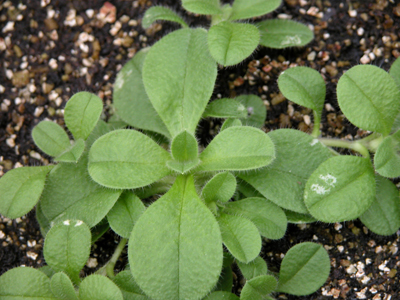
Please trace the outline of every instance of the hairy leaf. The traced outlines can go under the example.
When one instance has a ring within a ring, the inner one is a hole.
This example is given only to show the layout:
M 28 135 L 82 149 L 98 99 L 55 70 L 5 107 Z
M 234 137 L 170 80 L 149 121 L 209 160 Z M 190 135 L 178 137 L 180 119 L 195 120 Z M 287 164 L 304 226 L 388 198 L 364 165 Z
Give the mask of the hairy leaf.
M 167 167 L 171 170 L 179 173 L 180 174 L 184 174 L 191 170 L 195 167 L 200 163 L 200 160 L 197 158 L 191 161 L 182 162 L 174 160 L 171 160 L 167 162 Z
M 154 203 L 150 205 L 137 222 L 134 227 L 129 241 L 128 254 L 129 261 L 134 278 L 142 290 L 153 299 L 199 299 L 207 294 L 217 282 L 222 266 L 222 241 L 218 225 L 213 215 L 200 199 L 197 194 L 194 186 L 193 177 L 180 176 L 169 191 Z
M 32 137 L 36 145 L 45 153 L 50 156 L 54 157 L 59 155 L 69 148 L 71 144 L 69 138 L 67 134 L 61 126 L 54 122 L 50 121 L 42 121 L 37 125 L 36 125 L 32 131 Z
M 184 28 L 188 27 L 188 26 L 184 20 L 175 12 L 170 9 L 171 8 L 160 6 L 153 6 L 146 10 L 144 17 L 143 15 L 142 23 L 142 27 L 146 29 L 150 27 L 153 23 L 159 20 L 170 21 L 178 23 Z
M 374 163 L 375 169 L 381 176 L 392 178 L 400 176 L 400 130 L 392 135 L 386 137 L 378 147 L 374 157 Z
M 222 240 L 229 251 L 236 259 L 242 262 L 247 263 L 255 259 L 261 250 L 261 239 L 257 227 L 249 220 L 243 217 L 225 214 L 221 214 L 217 219 L 221 230 Z
M 241 299 L 246 300 L 264 300 L 268 299 L 268 294 L 274 291 L 277 285 L 276 278 L 271 275 L 262 275 L 247 281 L 241 292 Z
M 281 264 L 281 268 L 279 274 L 278 291 L 300 296 L 311 294 L 323 285 L 327 279 L 330 271 L 330 259 L 325 249 L 320 245 L 309 242 L 305 242 L 292 247 L 286 254 Z
M 145 90 L 142 75 L 143 63 L 150 48 L 145 48 L 136 53 L 134 57 L 126 63 L 118 74 L 114 86 L 113 97 L 114 105 L 116 112 L 121 119 L 128 124 L 136 128 L 153 131 L 161 134 L 167 137 L 171 137 L 165 125 L 153 107 Z
M 209 50 L 214 59 L 221 65 L 226 66 L 236 65 L 251 55 L 258 45 L 260 38 L 260 34 L 258 30 L 254 25 L 242 23 L 234 23 L 227 21 L 223 21 L 211 27 L 208 33 L 208 42 Z
M 204 299 L 205 300 L 239 300 L 239 297 L 234 294 L 230 293 L 232 292 L 222 291 L 217 291 L 213 292 Z
M 36 204 L 38 202 L 44 188 L 47 175 L 54 166 L 50 165 L 49 166 L 37 167 L 23 167 L 10 170 L 0 178 L 0 214 L 6 217 L 13 219 L 23 216 L 31 210 Z
M 134 225 L 138 219 L 142 214 L 145 210 L 145 206 L 142 202 L 136 195 L 129 191 L 125 191 L 121 196 L 107 215 L 107 218 L 111 228 L 115 232 L 119 235 L 125 238 L 129 238 Z
M 260 168 L 269 164 L 275 157 L 274 145 L 269 137 L 265 133 L 258 129 L 246 126 L 236 126 L 225 129 L 217 135 L 200 155 L 201 163 L 198 168 L 199 171 L 239 170 L 248 170 Z
M 88 168 L 90 176 L 98 183 L 104 186 L 114 188 L 129 189 L 136 188 L 148 185 L 169 174 L 170 170 L 165 165 L 170 158 L 170 154 L 151 139 L 143 134 L 135 130 L 122 129 L 113 131 L 100 137 L 92 146 L 89 153 L 89 164 Z
M 203 29 L 181 29 L 173 32 L 164 37 L 151 48 L 147 56 L 143 66 L 143 81 L 148 95 L 153 106 L 165 124 L 172 137 L 185 130 L 194 135 L 197 125 L 212 94 L 217 73 L 217 65 L 209 53 L 207 47 L 207 32 Z M 164 57 L 168 57 L 167 61 Z
M 309 214 L 303 214 L 288 210 L 285 210 L 286 218 L 287 216 L 288 223 L 299 224 L 312 223 L 317 221 L 316 219 Z
M 238 126 L 242 126 L 242 122 L 238 119 L 229 118 L 227 119 L 226 119 L 224 123 L 222 125 L 220 131 L 222 131 L 230 127 Z
M 59 162 L 72 162 L 77 163 L 79 160 L 85 149 L 85 142 L 83 139 L 79 139 L 75 141 L 73 145 L 72 145 L 67 149 L 55 158 L 54 161 Z
M 52 293 L 59 299 L 64 300 L 78 300 L 74 287 L 71 281 L 68 276 L 64 273 L 63 272 L 59 272 L 59 273 L 54 274 L 51 278 L 50 284 Z
M 399 192 L 396 186 L 389 180 L 378 175 L 376 175 L 376 197 L 369 208 L 359 219 L 373 232 L 380 235 L 391 235 L 397 232 L 400 227 L 400 201 Z
M 80 285 L 79 292 L 79 299 L 82 300 L 106 300 L 104 299 L 111 300 L 123 300 L 123 296 L 120 290 L 111 280 L 104 276 L 98 275 L 90 275 L 84 279 Z
M 266 119 L 267 113 L 266 107 L 263 102 L 261 98 L 255 95 L 242 95 L 234 99 L 242 103 L 246 108 L 247 114 L 246 118 L 241 119 L 243 125 L 247 126 L 251 126 L 259 128 L 263 127 Z
M 304 195 L 304 200 L 307 207 L 312 216 L 321 221 L 326 222 L 341 222 L 355 219 L 362 215 L 369 207 L 375 199 L 375 181 L 373 168 L 369 159 L 355 156 L 335 156 L 322 163 L 312 174 L 306 184 Z
M 281 4 L 282 0 L 267 0 L 269 1 L 261 0 L 234 0 L 232 7 L 232 13 L 229 20 L 234 20 L 247 19 L 264 15 L 269 13 L 273 11 L 278 8 Z
M 257 26 L 261 33 L 260 44 L 267 47 L 271 48 L 280 49 L 291 47 L 300 47 L 306 45 L 313 40 L 314 36 L 313 32 L 305 25 L 301 23 L 290 20 L 274 19 L 270 20 L 266 20 L 258 23 Z
M 247 118 L 247 111 L 245 106 L 235 99 L 223 98 L 219 99 L 213 101 L 207 105 L 206 109 L 204 112 L 203 117 L 226 118 Z
M 201 196 L 205 201 L 207 203 L 214 202 L 218 201 L 225 202 L 229 201 L 232 197 L 236 189 L 236 180 L 234 176 L 229 172 L 222 172 L 215 175 L 211 180 L 207 182 L 202 191 Z
M 397 86 L 395 81 L 387 72 L 380 68 L 372 65 L 360 65 L 352 68 L 345 73 L 340 79 L 337 86 L 337 92 L 338 102 L 341 109 L 350 122 L 359 127 L 366 130 L 376 131 L 385 135 L 389 134 L 396 116 L 400 108 L 400 90 Z
M 196 138 L 193 135 L 186 131 L 181 132 L 181 133 L 174 137 L 171 144 L 171 153 L 173 158 L 177 161 L 183 162 L 188 161 L 192 161 L 198 158 L 198 146 Z
M 262 259 L 259 255 L 258 257 L 252 261 L 246 264 L 239 261 L 237 261 L 237 264 L 239 268 L 246 280 L 251 280 L 251 279 L 262 275 L 266 275 L 268 271 L 268 268 L 266 263 L 263 258 Z
M 64 118 L 66 124 L 69 130 L 73 135 L 76 140 L 81 138 L 86 140 L 95 127 L 100 117 L 103 108 L 103 104 L 101 99 L 97 96 L 88 92 L 79 92 L 69 99 L 65 107 Z
M 219 14 L 222 12 L 220 6 L 219 0 L 182 0 L 182 4 L 183 8 L 190 12 L 197 14 L 212 15 Z
M 242 200 L 226 203 L 224 210 L 224 212 L 235 215 L 239 215 L 248 219 L 254 223 L 262 236 L 271 239 L 279 239 L 283 237 L 286 231 L 287 225 L 287 220 L 284 211 L 277 205 L 263 198 L 247 198 Z
M 131 272 L 127 270 L 118 273 L 113 280 L 115 284 L 119 287 L 123 295 L 124 299 L 125 300 L 150 300 L 143 292 L 139 287 L 134 280 Z

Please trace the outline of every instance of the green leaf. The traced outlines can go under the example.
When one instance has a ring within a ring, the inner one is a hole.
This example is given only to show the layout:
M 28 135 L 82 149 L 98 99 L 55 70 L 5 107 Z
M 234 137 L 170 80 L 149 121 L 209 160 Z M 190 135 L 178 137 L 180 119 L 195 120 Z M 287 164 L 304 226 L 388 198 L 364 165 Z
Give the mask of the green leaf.
M 200 199 L 197 194 L 194 186 L 193 177 L 179 176 L 171 189 L 154 203 L 150 205 L 136 223 L 134 227 L 129 241 L 128 254 L 129 261 L 134 278 L 142 290 L 150 297 L 155 300 L 162 299 L 198 299 L 205 296 L 217 282 L 222 266 L 222 241 L 218 225 L 213 215 Z
M 299 224 L 312 223 L 317 221 L 316 219 L 309 214 L 303 214 L 288 210 L 285 210 L 286 218 L 287 216 L 288 223 Z
M 51 279 L 54 274 L 56 274 L 56 271 L 52 270 L 50 266 L 46 265 L 43 266 L 37 269 L 38 270 L 43 273 L 49 278 Z
M 89 153 L 89 163 L 88 167 L 89 173 L 93 180 L 102 185 L 111 188 L 131 189 L 148 185 L 171 173 L 171 171 L 167 168 L 166 163 L 170 158 L 170 154 L 151 139 L 143 134 L 135 130 L 122 129 L 113 131 L 99 138 L 92 146 Z
M 247 117 L 242 119 L 241 120 L 244 126 L 251 126 L 261 128 L 264 126 L 267 114 L 266 107 L 263 102 L 261 98 L 255 95 L 242 95 L 234 99 L 242 103 L 246 107 L 247 113 Z
M 282 262 L 279 274 L 278 289 L 281 292 L 288 293 L 294 295 L 301 296 L 310 294 L 314 292 L 325 283 L 329 275 L 330 269 L 330 259 L 325 249 L 320 245 L 309 242 L 305 242 L 292 247 L 286 254 Z
M 103 109 L 103 103 L 101 99 L 97 96 L 91 93 L 87 92 L 79 92 L 69 99 L 65 107 L 64 117 L 65 123 L 70 131 L 73 135 L 76 140 L 81 138 L 86 140 L 95 127 L 99 119 Z
M 325 161 L 316 169 L 307 182 L 304 193 L 304 201 L 311 215 L 320 221 L 327 222 L 341 222 L 355 219 L 362 215 L 369 207 L 374 200 L 376 192 L 375 187 L 374 171 L 369 159 L 355 156 L 335 156 Z
M 14 219 L 22 216 L 29 212 L 36 204 L 38 202 L 44 188 L 47 175 L 54 166 L 50 165 L 49 166 L 37 167 L 23 167 L 10 170 L 0 178 L 0 214 L 8 218 Z
M 123 296 L 120 290 L 111 280 L 104 276 L 98 275 L 90 275 L 84 279 L 80 285 L 79 292 L 79 299 L 82 300 L 123 300 Z
M 222 240 L 229 251 L 236 259 L 242 262 L 247 263 L 251 261 L 257 257 L 261 250 L 261 239 L 257 227 L 249 220 L 243 217 L 225 214 L 221 214 L 217 219 L 221 230 Z
M 38 202 L 36 206 L 36 218 L 39 224 L 41 233 L 44 237 L 46 236 L 51 227 L 50 221 L 45 217 L 41 208 L 41 202 Z
M 71 281 L 68 276 L 64 273 L 63 272 L 59 272 L 59 273 L 54 274 L 51 279 L 50 284 L 52 293 L 59 299 L 66 300 L 78 300 L 74 287 Z
M 196 138 L 193 135 L 186 131 L 181 132 L 181 133 L 174 137 L 171 144 L 171 153 L 173 158 L 177 161 L 183 162 L 188 161 L 192 161 L 198 158 L 198 146 Z
M 217 291 L 213 292 L 205 298 L 203 299 L 206 300 L 239 300 L 240 298 L 234 294 L 230 292 L 224 291 Z
M 119 287 L 123 295 L 124 300 L 150 300 L 143 292 L 139 287 L 134 280 L 132 275 L 130 271 L 122 271 L 117 274 L 113 280 L 115 284 Z
M 242 126 L 242 122 L 238 119 L 229 118 L 227 119 L 226 119 L 224 123 L 222 125 L 220 131 L 222 131 L 230 127 L 238 126 Z
M 229 20 L 234 20 L 247 19 L 264 15 L 269 13 L 273 11 L 278 8 L 281 4 L 281 0 L 235 0 L 232 6 L 232 13 Z
M 169 21 L 179 23 L 182 27 L 187 28 L 188 26 L 187 24 L 178 14 L 167 7 L 159 6 L 153 6 L 146 10 L 144 17 L 143 15 L 142 23 L 142 27 L 146 29 L 150 27 L 153 23 L 159 20 Z
M 268 271 L 268 268 L 266 263 L 263 258 L 262 259 L 259 255 L 257 258 L 252 261 L 246 264 L 239 261 L 237 261 L 237 264 L 241 272 L 245 278 L 246 280 L 250 280 L 254 278 L 262 275 L 266 275 Z
M 325 82 L 319 72 L 309 67 L 292 67 L 281 73 L 278 79 L 278 85 L 280 90 L 285 97 L 299 105 L 312 109 L 319 114 L 322 113 L 326 92 Z
M 179 161 L 172 160 L 167 162 L 167 167 L 171 170 L 179 173 L 180 174 L 184 174 L 191 170 L 195 167 L 200 163 L 200 160 L 197 158 L 192 161 L 181 162 Z
M 120 197 L 113 207 L 107 215 L 108 221 L 113 231 L 119 235 L 125 238 L 129 238 L 134 225 L 138 219 L 142 214 L 145 210 L 145 206 L 142 202 L 136 195 L 129 191 L 125 191 Z
M 270 299 L 268 295 L 276 289 L 277 283 L 276 278 L 271 275 L 262 275 L 247 281 L 241 292 L 241 299 L 246 300 L 263 300 Z
M 102 220 L 113 206 L 121 194 L 121 190 L 117 190 L 107 189 L 95 183 L 88 174 L 87 167 L 87 154 L 84 154 L 77 164 L 71 163 L 61 163 L 54 168 L 49 174 L 46 183 L 40 202 L 41 211 L 48 223 L 70 219 L 76 219 L 84 221 L 89 227 L 93 227 Z
M 201 196 L 205 201 L 207 205 L 207 203 L 219 201 L 226 202 L 230 200 L 234 194 L 236 189 L 236 180 L 234 176 L 229 172 L 222 172 L 215 175 L 212 179 L 207 182 L 202 191 Z
M 229 202 L 225 204 L 224 212 L 234 215 L 239 215 L 248 219 L 254 223 L 258 229 L 260 234 L 265 237 L 271 239 L 279 239 L 283 237 L 286 231 L 287 225 L 287 220 L 284 211 L 277 205 L 263 198 L 256 198 L 254 197 L 232 202 Z
M 378 175 L 376 175 L 376 197 L 369 208 L 360 218 L 364 225 L 373 232 L 380 235 L 393 235 L 400 227 L 400 201 L 399 192 L 396 186 L 389 180 Z
M 400 130 L 392 135 L 386 137 L 378 147 L 374 157 L 374 164 L 376 172 L 385 177 L 393 178 L 400 176 Z
M 266 47 L 280 49 L 291 47 L 300 47 L 306 45 L 313 40 L 314 36 L 313 32 L 305 25 L 301 23 L 290 20 L 273 19 L 271 20 L 267 20 L 257 23 L 257 26 L 261 33 L 260 44 Z
M 255 188 L 266 198 L 279 206 L 296 212 L 305 214 L 309 213 L 304 203 L 303 199 L 304 187 L 309 177 L 318 166 L 324 161 L 331 157 L 332 153 L 316 139 L 307 134 L 297 130 L 287 129 L 280 129 L 268 133 L 275 146 L 276 158 L 271 165 L 256 171 L 237 175 Z
M 75 141 L 73 145 L 72 145 L 62 153 L 56 157 L 55 157 L 54 161 L 59 162 L 72 162 L 77 163 L 83 153 L 85 149 L 85 142 L 83 139 L 79 139 Z
M 43 273 L 38 270 L 28 267 L 19 267 L 9 270 L 0 277 L 0 299 L 9 300 L 25 300 L 57 300 L 50 290 L 50 279 Z
M 220 14 L 222 12 L 220 6 L 219 0 L 182 0 L 182 4 L 183 8 L 190 12 L 197 14 L 210 15 Z
M 385 135 L 389 134 L 396 116 L 400 108 L 400 91 L 392 77 L 384 70 L 372 65 L 360 65 L 352 68 L 342 75 L 338 83 L 337 90 L 338 103 L 342 111 L 351 123 L 363 129 L 379 132 Z
M 389 73 L 395 81 L 398 87 L 400 88 L 400 58 L 397 58 L 393 64 L 391 66 Z
M 248 170 L 260 168 L 269 164 L 275 157 L 274 145 L 269 137 L 262 131 L 253 127 L 243 126 L 240 127 L 236 126 L 225 129 L 217 135 L 200 155 L 201 164 L 197 167 L 199 171 L 239 170 Z
M 35 143 L 40 149 L 42 151 L 48 155 L 54 157 L 59 155 L 71 146 L 69 138 L 67 134 L 61 126 L 51 121 L 42 121 L 32 129 L 32 137 Z
M 102 219 L 97 225 L 91 228 L 91 236 L 92 234 L 91 243 L 93 244 L 101 237 L 107 232 L 110 227 L 109 222 L 108 224 L 107 218 Z
M 47 264 L 54 270 L 58 272 L 65 272 L 72 280 L 76 284 L 80 282 L 79 273 L 89 258 L 91 245 L 91 234 L 88 226 L 81 221 L 77 220 L 65 220 L 65 221 L 58 223 L 52 227 L 46 236 L 44 247 L 44 256 Z
M 220 64 L 224 66 L 229 66 L 238 64 L 251 55 L 258 45 L 260 38 L 260 34 L 256 26 L 250 24 L 240 23 L 234 23 L 227 21 L 223 21 L 211 27 L 208 33 L 208 42 L 209 50 L 214 59 Z
M 213 101 L 207 105 L 206 109 L 203 115 L 204 118 L 208 117 L 221 118 L 247 118 L 247 113 L 246 109 L 243 104 L 234 99 L 223 98 L 219 99 Z
M 143 79 L 145 88 L 148 95 L 153 106 L 165 124 L 172 137 L 185 130 L 192 134 L 195 132 L 197 125 L 212 94 L 217 73 L 217 65 L 209 53 L 207 47 L 207 32 L 203 29 L 181 29 L 168 34 L 151 47 L 143 66 Z M 167 61 L 164 57 L 168 57 Z M 193 1 L 197 3 L 200 1 Z
M 214 286 L 214 291 L 221 291 L 230 292 L 232 291 L 233 281 L 233 274 L 231 266 L 226 266 L 228 267 L 223 266 L 219 279 L 215 287 Z
M 134 57 L 126 63 L 118 74 L 114 86 L 113 97 L 114 105 L 116 112 L 121 119 L 128 124 L 136 128 L 153 131 L 161 134 L 167 137 L 171 137 L 165 125 L 153 107 L 147 94 L 144 87 L 142 75 L 143 64 L 150 48 L 145 48 L 136 53 Z

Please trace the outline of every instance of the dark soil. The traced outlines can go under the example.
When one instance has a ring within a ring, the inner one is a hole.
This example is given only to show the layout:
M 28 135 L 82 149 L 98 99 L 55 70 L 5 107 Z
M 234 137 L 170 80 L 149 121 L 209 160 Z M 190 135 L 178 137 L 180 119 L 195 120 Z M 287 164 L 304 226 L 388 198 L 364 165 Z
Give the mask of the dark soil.
M 152 44 L 178 26 L 168 23 L 160 23 L 145 31 L 140 24 L 141 15 L 151 5 L 159 3 L 170 6 L 182 14 L 191 26 L 208 26 L 208 18 L 185 14 L 180 7 L 179 1 L 115 1 L 116 18 L 105 21 L 97 16 L 105 1 L 53 0 L 21 0 L 0 2 L 0 60 L 3 66 L 0 71 L 0 176 L 9 170 L 21 166 L 49 164 L 49 159 L 34 146 L 30 133 L 36 124 L 47 117 L 63 125 L 63 108 L 67 100 L 77 91 L 88 91 L 99 95 L 104 101 L 107 116 L 112 102 L 112 89 L 116 71 L 140 49 Z M 362 63 L 372 64 L 388 70 L 391 64 L 400 54 L 400 6 L 397 1 L 381 0 L 355 1 L 285 0 L 283 6 L 265 18 L 288 17 L 314 27 L 315 39 L 309 46 L 278 51 L 260 47 L 251 57 L 235 68 L 221 69 L 213 97 L 233 97 L 237 95 L 254 93 L 262 97 L 268 110 L 265 131 L 281 128 L 293 128 L 308 132 L 312 129 L 307 117 L 312 112 L 288 101 L 279 94 L 276 81 L 279 74 L 291 65 L 306 65 L 320 71 L 327 83 L 327 100 L 322 122 L 322 135 L 349 139 L 358 138 L 366 134 L 349 123 L 341 113 L 336 100 L 336 84 L 342 73 L 352 66 Z M 400 267 L 398 248 L 400 233 L 389 237 L 378 236 L 370 232 L 358 221 L 339 224 L 318 223 L 302 226 L 290 225 L 286 236 L 278 241 L 265 241 L 262 253 L 272 271 L 277 271 L 283 256 L 292 245 L 306 241 L 321 243 L 329 252 L 332 267 L 330 276 L 325 285 L 313 295 L 302 297 L 277 294 L 277 299 L 400 299 L 400 288 L 398 271 Z M 33 211 L 22 218 L 15 220 L 0 218 L 0 274 L 11 268 L 22 265 L 38 267 L 43 265 L 42 245 L 43 241 Z M 91 256 L 93 265 L 84 270 L 89 273 L 106 262 L 116 246 L 118 238 L 109 232 L 96 243 Z M 218 130 L 219 122 L 202 121 L 198 134 L 203 144 L 207 143 Z M 243 281 L 239 274 L 235 274 L 234 292 L 239 292 Z M 120 260 L 126 261 L 124 254 Z

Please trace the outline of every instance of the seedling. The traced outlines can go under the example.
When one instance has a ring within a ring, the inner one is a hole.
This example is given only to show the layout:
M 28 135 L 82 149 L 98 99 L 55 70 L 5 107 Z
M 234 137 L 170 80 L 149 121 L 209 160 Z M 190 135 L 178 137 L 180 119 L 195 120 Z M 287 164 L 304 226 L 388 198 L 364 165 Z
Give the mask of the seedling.
M 192 13 L 211 16 L 211 22 L 207 37 L 208 49 L 215 61 L 224 66 L 236 65 L 252 54 L 259 44 L 271 48 L 279 49 L 303 46 L 309 43 L 314 37 L 313 32 L 306 26 L 298 22 L 287 20 L 276 19 L 263 21 L 252 24 L 243 21 L 256 17 L 260 17 L 273 11 L 281 5 L 282 0 L 235 0 L 232 5 L 228 4 L 222 5 L 219 0 L 183 0 L 182 5 L 185 10 Z M 144 28 L 148 28 L 153 23 L 159 20 L 169 21 L 179 23 L 184 29 L 189 27 L 182 17 L 167 7 L 159 6 L 153 6 L 147 10 L 143 18 L 142 24 Z
M 217 74 L 217 63 L 207 50 L 207 30 L 183 28 L 165 36 L 151 48 L 140 52 L 119 72 L 115 85 L 114 97 L 117 115 L 110 124 L 99 119 L 102 108 L 101 100 L 97 96 L 84 92 L 74 95 L 65 106 L 65 123 L 75 141 L 59 126 L 49 121 L 40 122 L 33 130 L 34 141 L 41 150 L 54 158 L 59 164 L 42 167 L 24 167 L 8 171 L 0 181 L 0 212 L 7 217 L 14 218 L 22 216 L 35 206 L 42 233 L 46 235 L 44 254 L 48 266 L 41 270 L 26 268 L 12 269 L 0 277 L 0 296 L 30 297 L 54 299 L 130 299 L 139 297 L 145 299 L 238 299 L 232 292 L 232 263 L 237 263 L 247 281 L 240 299 L 269 299 L 275 291 L 301 295 L 310 294 L 319 288 L 328 277 L 330 267 L 329 256 L 320 244 L 302 243 L 289 250 L 278 274 L 269 273 L 264 259 L 260 258 L 261 238 L 278 239 L 283 237 L 287 227 L 287 218 L 284 210 L 242 182 L 237 182 L 237 177 L 264 170 L 275 160 L 279 150 L 271 137 L 252 125 L 263 125 L 266 112 L 260 98 L 251 95 L 230 99 L 218 99 L 209 104 Z M 95 274 L 82 279 L 78 275 L 89 255 L 90 242 L 98 238 L 90 235 L 90 229 L 108 224 L 122 239 L 110 261 Z M 196 131 L 200 118 L 209 116 L 226 118 L 221 130 L 204 149 L 198 146 Z M 115 275 L 114 266 L 127 242 L 128 248 L 129 268 Z M 148 134 L 132 129 L 114 128 L 121 123 L 118 118 Z M 321 152 L 328 158 L 331 152 L 323 148 Z M 150 197 L 153 201 L 141 202 Z

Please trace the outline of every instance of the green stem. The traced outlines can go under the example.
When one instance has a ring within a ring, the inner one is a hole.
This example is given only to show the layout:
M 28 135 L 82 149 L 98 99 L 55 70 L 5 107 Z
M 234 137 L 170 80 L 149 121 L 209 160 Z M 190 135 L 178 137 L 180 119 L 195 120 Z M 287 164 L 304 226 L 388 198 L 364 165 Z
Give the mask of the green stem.
M 358 141 L 351 141 L 335 139 L 325 138 L 319 138 L 318 140 L 325 145 L 329 147 L 337 147 L 349 149 L 356 151 L 363 155 L 364 157 L 369 158 L 370 158 L 369 152 L 367 148 Z
M 314 121 L 313 130 L 311 134 L 313 137 L 317 138 L 320 134 L 320 130 L 321 114 L 313 110 Z
M 116 262 L 117 262 L 128 240 L 129 239 L 123 238 L 122 238 L 119 243 L 111 258 L 102 269 L 105 268 L 106 274 L 110 279 L 114 278 L 115 276 L 114 270 Z

